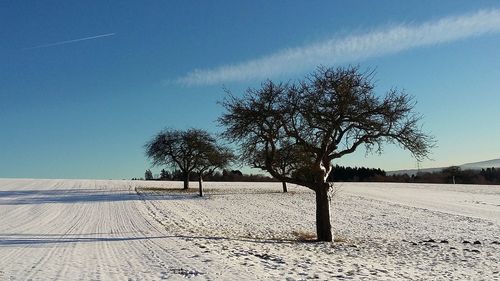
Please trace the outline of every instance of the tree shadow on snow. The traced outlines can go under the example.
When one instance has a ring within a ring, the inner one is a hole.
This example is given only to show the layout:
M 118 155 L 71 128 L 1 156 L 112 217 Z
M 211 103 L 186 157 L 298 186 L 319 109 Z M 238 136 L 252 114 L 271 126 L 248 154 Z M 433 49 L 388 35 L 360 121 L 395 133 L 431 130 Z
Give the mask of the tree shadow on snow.
M 293 244 L 303 242 L 303 241 L 291 239 L 265 239 L 261 238 L 239 237 L 233 237 L 211 236 L 198 236 L 192 235 L 194 236 L 186 235 L 173 235 L 167 237 L 174 238 L 179 238 L 183 239 L 187 241 L 199 240 L 216 241 L 233 241 L 246 242 L 262 244 Z
M 281 191 L 277 191 L 263 190 L 262 191 L 256 190 L 243 191 L 237 190 L 232 191 L 213 189 L 208 189 L 204 192 L 208 195 L 220 196 L 231 195 L 241 195 L 250 194 L 254 195 L 259 194 L 287 194 Z M 288 194 L 294 194 L 296 192 L 290 192 L 289 190 Z
M 199 242 L 200 240 L 213 241 L 234 241 L 254 243 L 265 244 L 288 244 L 299 243 L 301 241 L 284 239 L 263 239 L 239 237 L 219 237 L 187 235 L 177 235 L 126 237 L 81 237 L 87 235 L 99 235 L 99 233 L 93 233 L 91 234 L 66 235 L 56 234 L 0 234 L 0 247 L 5 247 L 21 245 L 43 245 L 50 244 L 73 243 L 88 243 L 134 241 L 158 239 L 182 239 L 191 242 Z
M 146 236 L 142 237 L 79 237 L 80 235 L 74 237 L 70 236 L 63 236 L 62 238 L 60 234 L 58 239 L 53 236 L 45 237 L 45 235 L 32 235 L 36 237 L 22 237 L 26 235 L 22 234 L 18 237 L 15 236 L 7 238 L 3 237 L 0 241 L 0 247 L 4 246 L 27 245 L 41 245 L 48 244 L 71 243 L 78 243 L 101 242 L 116 242 L 123 241 L 146 240 L 166 238 L 166 236 L 156 236 L 150 237 Z
M 280 189 L 272 190 L 268 189 L 264 189 L 259 190 L 255 188 L 250 188 L 246 189 L 242 188 L 228 189 L 218 188 L 204 187 L 203 191 L 205 195 L 213 195 L 217 196 L 232 195 L 257 194 L 284 194 L 282 190 Z M 174 188 L 152 187 L 138 187 L 137 190 L 139 193 L 148 195 L 153 194 L 157 194 L 174 195 L 178 196 L 183 195 L 189 195 L 198 194 L 198 188 L 190 188 L 186 190 L 184 189 Z M 285 194 L 295 194 L 295 191 L 289 191 Z
M 88 189 L 55 189 L 51 190 L 27 190 L 5 191 L 0 191 L 0 205 L 26 205 L 35 204 L 58 203 L 64 204 L 81 203 L 104 202 L 129 201 L 152 200 L 175 200 L 187 198 L 193 198 L 197 196 L 195 194 L 187 195 L 173 195 L 167 196 L 160 194 L 149 194 L 146 196 L 139 196 L 134 190 L 110 190 Z

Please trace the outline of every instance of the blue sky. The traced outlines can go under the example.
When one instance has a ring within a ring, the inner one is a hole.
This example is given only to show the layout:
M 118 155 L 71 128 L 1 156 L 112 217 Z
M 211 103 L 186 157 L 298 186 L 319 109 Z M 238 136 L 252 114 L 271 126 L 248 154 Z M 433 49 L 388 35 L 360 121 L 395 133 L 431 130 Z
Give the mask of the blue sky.
M 0 177 L 67 178 L 128 178 L 141 176 L 150 165 L 144 155 L 143 144 L 161 129 L 199 127 L 214 132 L 222 131 L 215 122 L 223 109 L 216 103 L 224 97 L 223 86 L 238 94 L 268 78 L 279 81 L 298 78 L 312 71 L 317 64 L 336 66 L 352 64 L 377 70 L 377 90 L 380 94 L 392 87 L 403 89 L 418 99 L 417 110 L 424 115 L 424 128 L 435 136 L 438 146 L 422 167 L 436 167 L 499 158 L 500 129 L 497 123 L 500 118 L 500 3 L 496 1 L 390 1 L 178 1 L 1 1 L 0 7 Z M 388 145 L 383 155 L 367 155 L 362 150 L 339 161 L 344 165 L 379 167 L 389 170 L 417 167 L 407 151 Z

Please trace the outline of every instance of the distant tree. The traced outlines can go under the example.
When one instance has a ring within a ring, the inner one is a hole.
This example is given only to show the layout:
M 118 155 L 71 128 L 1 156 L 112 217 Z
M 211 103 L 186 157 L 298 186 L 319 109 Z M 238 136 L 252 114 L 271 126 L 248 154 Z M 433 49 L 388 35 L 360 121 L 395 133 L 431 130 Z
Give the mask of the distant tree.
M 198 175 L 199 183 L 199 194 L 201 198 L 203 195 L 203 179 L 206 175 L 210 175 L 217 169 L 222 169 L 229 165 L 236 158 L 232 152 L 229 148 L 217 144 L 215 139 L 213 138 L 203 144 L 203 147 L 200 147 L 200 152 L 199 159 L 196 166 L 194 170 Z
M 222 177 L 221 177 L 223 181 L 228 181 L 232 180 L 230 178 L 231 172 L 225 169 L 223 169 L 222 172 Z
M 490 168 L 482 169 L 480 172 L 480 174 L 487 182 L 492 183 L 498 184 L 500 181 L 500 169 L 496 169 L 494 167 Z
M 184 189 L 188 189 L 189 187 L 190 174 L 196 167 L 200 152 L 198 148 L 208 139 L 211 139 L 210 135 L 205 131 L 196 129 L 190 129 L 186 131 L 178 130 L 164 130 L 159 133 L 145 145 L 146 155 L 153 163 L 153 165 L 166 165 L 174 168 L 178 168 L 182 173 L 182 178 L 184 182 Z
M 183 181 L 183 175 L 182 171 L 181 171 L 178 169 L 173 169 L 175 170 L 171 171 L 171 180 L 178 181 Z
M 171 176 L 170 172 L 164 169 L 163 168 L 160 172 L 160 180 L 171 180 Z
M 145 171 L 145 175 L 144 179 L 147 180 L 153 180 L 153 175 L 151 171 L 151 169 L 150 171 L 149 169 Z
M 447 181 L 446 182 L 455 184 L 456 182 L 457 177 L 459 177 L 462 173 L 461 168 L 458 166 L 451 166 L 442 170 L 442 174 L 443 174 L 447 177 Z
M 378 169 L 373 169 L 362 167 L 347 167 L 335 165 L 328 177 L 328 181 L 334 181 L 332 180 L 341 181 L 357 181 L 370 181 L 374 180 L 379 181 L 383 181 L 386 175 L 385 171 Z
M 432 138 L 420 130 L 419 122 L 421 117 L 413 112 L 415 102 L 406 94 L 393 89 L 381 98 L 374 93 L 373 72 L 361 73 L 357 67 L 337 68 L 338 69 L 319 67 L 317 71 L 297 83 L 284 84 L 267 81 L 258 89 L 248 89 L 243 97 L 237 97 L 228 92 L 228 96 L 222 103 L 227 112 L 219 118 L 219 123 L 227 128 L 224 134 L 226 138 L 240 144 L 243 158 L 252 166 L 266 171 L 278 180 L 305 186 L 313 190 L 316 195 L 316 228 L 318 241 L 332 241 L 330 217 L 330 193 L 332 189 L 327 179 L 332 169 L 332 161 L 355 151 L 358 147 L 363 146 L 369 151 L 382 152 L 382 145 L 386 142 L 395 143 L 408 150 L 418 159 L 426 158 L 433 143 Z M 291 149 L 300 153 L 296 161 L 292 161 L 291 170 L 286 174 L 281 171 L 279 165 L 282 152 Z
M 303 166 L 303 163 L 307 161 L 307 155 L 304 159 L 304 154 L 300 146 L 297 145 L 290 142 L 283 141 L 282 145 L 276 148 L 275 154 L 274 154 L 272 166 L 276 167 L 276 171 L 284 177 L 280 180 L 282 183 L 282 188 L 284 193 L 288 192 L 286 177 L 291 177 L 294 172 L 295 172 Z M 264 163 L 266 156 L 266 152 L 266 150 L 259 151 L 255 154 L 254 163 L 252 164 Z
M 231 170 L 231 174 L 235 175 L 239 177 L 242 177 L 243 175 L 243 173 L 239 170 Z
M 208 171 L 218 168 L 224 167 L 230 160 L 232 154 L 227 148 L 217 145 L 216 141 L 208 132 L 198 129 L 190 129 L 185 131 L 179 130 L 164 130 L 159 133 L 145 145 L 146 155 L 153 163 L 153 165 L 166 165 L 174 168 L 178 168 L 182 174 L 182 178 L 184 182 L 184 189 L 188 189 L 190 176 L 191 172 L 197 172 L 200 176 L 200 189 L 203 175 Z

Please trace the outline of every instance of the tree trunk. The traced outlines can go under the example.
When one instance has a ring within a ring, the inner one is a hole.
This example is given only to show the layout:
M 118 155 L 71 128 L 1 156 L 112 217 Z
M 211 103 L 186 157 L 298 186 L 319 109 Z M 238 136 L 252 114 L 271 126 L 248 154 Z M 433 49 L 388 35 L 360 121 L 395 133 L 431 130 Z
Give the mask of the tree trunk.
M 333 241 L 333 237 L 331 229 L 330 214 L 330 202 L 328 196 L 328 192 L 330 187 L 328 183 L 322 183 L 317 186 L 316 193 L 316 225 L 317 237 L 318 241 L 322 241 L 331 242 Z
M 202 185 L 203 181 L 201 173 L 199 176 L 199 196 L 202 197 L 203 197 L 203 189 Z
M 189 178 L 190 174 L 191 173 L 187 172 L 182 173 L 185 175 L 183 175 L 184 177 L 184 185 L 183 189 L 188 189 L 189 187 Z
M 285 181 L 282 182 L 283 192 L 286 193 L 287 191 L 287 185 Z

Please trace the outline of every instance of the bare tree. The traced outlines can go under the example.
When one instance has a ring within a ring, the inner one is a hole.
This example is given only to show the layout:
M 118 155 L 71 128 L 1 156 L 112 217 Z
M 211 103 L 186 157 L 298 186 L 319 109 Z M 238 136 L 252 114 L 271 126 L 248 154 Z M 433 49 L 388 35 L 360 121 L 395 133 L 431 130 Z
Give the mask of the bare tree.
M 184 185 L 184 189 L 189 189 L 189 184 L 190 174 L 198 167 L 205 157 L 207 144 L 215 141 L 209 133 L 203 130 L 195 129 L 190 129 L 186 131 L 176 130 L 164 130 L 159 133 L 145 145 L 146 155 L 152 161 L 153 165 L 166 165 L 174 168 L 178 168 L 183 174 Z
M 151 170 L 147 169 L 145 172 L 145 176 L 144 179 L 147 180 L 153 180 L 154 178 L 152 173 Z
M 288 142 L 284 140 L 280 147 L 277 148 L 274 156 L 272 166 L 276 167 L 278 173 L 283 176 L 282 181 L 282 188 L 284 193 L 288 192 L 287 186 L 286 177 L 290 177 L 299 167 L 305 160 L 300 158 L 304 156 L 299 146 Z M 251 164 L 254 167 L 262 166 L 262 163 L 265 163 L 266 153 L 264 150 L 258 153 L 253 160 Z
M 230 94 L 222 103 L 227 112 L 219 118 L 219 123 L 227 128 L 223 135 L 228 139 L 241 145 L 242 156 L 252 166 L 266 171 L 279 181 L 294 183 L 312 189 L 316 195 L 316 227 L 318 241 L 332 241 L 330 217 L 330 201 L 331 185 L 326 181 L 332 169 L 332 161 L 354 151 L 363 145 L 368 151 L 381 153 L 384 142 L 395 143 L 408 150 L 418 159 L 426 158 L 435 141 L 421 130 L 419 123 L 422 117 L 414 112 L 415 101 L 405 93 L 391 88 L 382 98 L 374 93 L 373 72 L 360 72 L 359 67 L 335 68 L 318 67 L 317 71 L 300 81 L 286 84 L 267 81 L 258 89 L 248 89 L 242 98 Z M 285 151 L 297 156 L 288 162 L 286 171 L 280 168 Z
M 231 162 L 235 160 L 235 156 L 229 148 L 216 144 L 216 140 L 212 138 L 211 142 L 206 142 L 202 149 L 202 153 L 199 155 L 200 159 L 196 162 L 198 163 L 194 170 L 197 172 L 199 181 L 199 194 L 201 198 L 203 195 L 203 177 L 211 174 L 218 169 L 222 169 L 228 166 Z

